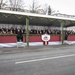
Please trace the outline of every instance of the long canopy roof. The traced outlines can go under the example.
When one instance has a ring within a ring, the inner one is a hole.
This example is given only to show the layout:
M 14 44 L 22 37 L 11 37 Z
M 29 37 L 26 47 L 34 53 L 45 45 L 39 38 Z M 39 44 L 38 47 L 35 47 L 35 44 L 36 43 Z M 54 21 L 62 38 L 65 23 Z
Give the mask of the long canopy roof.
M 0 23 L 5 24 L 16 24 L 25 25 L 26 23 L 26 17 L 29 17 L 29 24 L 32 25 L 36 25 L 49 26 L 56 26 L 56 27 L 60 26 L 60 22 L 63 20 L 65 23 L 64 27 L 65 26 L 66 27 L 70 26 L 74 26 L 75 21 L 74 23 L 75 19 L 75 18 L 70 18 L 66 17 L 68 18 L 62 17 L 60 17 L 48 15 L 37 14 L 29 13 L 15 11 L 1 10 L 0 10 Z

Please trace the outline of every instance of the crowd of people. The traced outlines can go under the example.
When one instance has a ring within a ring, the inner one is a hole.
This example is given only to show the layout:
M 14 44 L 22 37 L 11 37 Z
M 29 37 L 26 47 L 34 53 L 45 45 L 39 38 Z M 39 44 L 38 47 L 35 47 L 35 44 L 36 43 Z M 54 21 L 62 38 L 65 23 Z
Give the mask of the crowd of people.
M 9 29 L 7 28 L 0 28 L 0 35 L 5 34 L 7 35 L 8 34 L 12 35 L 10 34 L 16 34 L 17 36 L 17 41 L 21 41 L 19 40 L 23 41 L 23 35 L 26 34 L 26 29 L 22 28 L 13 28 L 13 27 Z M 61 35 L 61 30 L 59 29 L 44 29 L 40 30 L 36 29 L 31 29 L 30 31 L 29 29 L 29 34 L 35 34 L 33 35 L 40 34 L 41 35 L 46 33 L 50 35 Z M 75 35 L 75 32 L 71 30 L 66 31 L 68 30 L 64 30 L 64 39 L 67 40 L 68 35 Z
M 55 29 L 44 29 L 40 30 L 36 29 L 31 29 L 30 31 L 29 29 L 29 34 L 42 34 L 46 33 L 49 34 L 60 35 L 61 34 L 61 30 Z M 26 29 L 24 28 L 15 28 L 11 27 L 10 29 L 8 28 L 0 28 L 0 34 L 17 34 L 18 33 L 18 29 L 22 34 L 26 34 Z M 64 30 L 65 35 L 74 35 L 75 33 L 74 31 L 70 30 Z

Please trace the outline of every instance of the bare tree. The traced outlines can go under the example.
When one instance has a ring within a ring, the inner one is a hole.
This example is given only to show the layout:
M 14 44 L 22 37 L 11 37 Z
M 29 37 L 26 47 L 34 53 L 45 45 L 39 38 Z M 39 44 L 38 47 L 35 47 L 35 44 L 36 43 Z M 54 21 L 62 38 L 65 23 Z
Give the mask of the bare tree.
M 1 9 L 6 5 L 7 1 L 3 0 L 0 0 L 0 9 Z
M 9 0 L 9 2 L 10 10 L 17 11 L 19 11 L 24 8 L 24 4 L 23 0 Z
M 43 7 L 43 14 L 48 15 L 50 15 L 54 12 L 51 7 L 47 4 L 46 3 Z
M 39 8 L 42 7 L 38 4 L 40 3 L 36 0 L 32 0 L 32 2 L 29 6 L 30 12 L 33 13 L 37 13 Z
M 57 12 L 59 12 L 51 8 L 51 6 L 48 6 L 47 13 L 47 15 L 51 15 Z
M 58 12 L 60 11 L 57 11 L 51 8 L 51 6 L 47 4 L 44 4 L 42 10 L 43 8 L 43 14 L 47 15 L 51 15 Z
M 43 14 L 47 15 L 46 14 L 48 9 L 48 4 L 44 4 L 42 10 L 43 8 Z

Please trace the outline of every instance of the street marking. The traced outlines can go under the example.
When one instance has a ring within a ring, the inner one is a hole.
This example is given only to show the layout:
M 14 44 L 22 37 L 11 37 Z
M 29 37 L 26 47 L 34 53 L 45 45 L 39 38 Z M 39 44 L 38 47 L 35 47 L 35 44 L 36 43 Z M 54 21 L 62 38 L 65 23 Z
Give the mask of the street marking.
M 27 63 L 32 62 L 41 61 L 54 59 L 62 58 L 66 57 L 70 57 L 75 56 L 75 54 L 71 54 L 73 55 L 69 55 L 59 56 L 47 58 L 36 59 L 32 60 L 23 61 L 15 62 L 15 64 Z

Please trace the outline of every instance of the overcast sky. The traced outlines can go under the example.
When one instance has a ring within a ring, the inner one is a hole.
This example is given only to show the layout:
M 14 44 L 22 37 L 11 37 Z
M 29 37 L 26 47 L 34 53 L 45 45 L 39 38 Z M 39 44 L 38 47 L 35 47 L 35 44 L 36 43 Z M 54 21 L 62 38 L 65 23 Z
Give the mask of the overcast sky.
M 45 3 L 51 6 L 52 9 L 58 11 L 59 9 L 59 13 L 73 15 L 75 15 L 75 0 L 37 0 L 42 7 Z M 28 6 L 31 2 L 33 0 L 24 0 L 26 6 Z M 8 0 L 8 1 L 9 1 L 10 0 Z
M 75 0 L 37 0 L 40 2 L 38 3 L 42 5 L 46 3 L 51 6 L 51 8 L 57 11 L 59 10 L 59 12 L 64 14 L 75 15 Z M 26 5 L 30 4 L 32 0 L 24 0 Z

